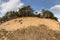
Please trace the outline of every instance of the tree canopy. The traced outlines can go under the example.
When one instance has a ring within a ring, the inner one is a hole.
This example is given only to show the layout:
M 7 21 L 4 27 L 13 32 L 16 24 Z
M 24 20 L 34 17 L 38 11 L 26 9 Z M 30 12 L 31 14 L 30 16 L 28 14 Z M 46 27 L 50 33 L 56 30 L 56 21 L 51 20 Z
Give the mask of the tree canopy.
M 35 17 L 39 17 L 39 18 L 50 18 L 50 19 L 54 19 L 54 20 L 58 21 L 58 18 L 54 16 L 54 14 L 51 11 L 48 10 L 45 10 L 43 9 L 41 13 L 36 12 L 36 14 L 34 14 L 34 11 L 33 8 L 31 8 L 31 6 L 25 6 L 19 9 L 19 11 L 17 12 L 16 11 L 11 11 L 6 13 L 3 17 L 0 17 L 0 23 L 2 23 L 18 17 L 29 17 L 32 16 L 32 17 L 35 16 Z M 37 13 L 38 13 L 38 14 Z M 37 15 L 36 15 L 37 14 Z
M 30 6 L 24 6 L 23 8 L 19 9 L 18 13 L 19 15 L 24 17 L 27 16 L 33 16 L 34 15 L 33 10 Z

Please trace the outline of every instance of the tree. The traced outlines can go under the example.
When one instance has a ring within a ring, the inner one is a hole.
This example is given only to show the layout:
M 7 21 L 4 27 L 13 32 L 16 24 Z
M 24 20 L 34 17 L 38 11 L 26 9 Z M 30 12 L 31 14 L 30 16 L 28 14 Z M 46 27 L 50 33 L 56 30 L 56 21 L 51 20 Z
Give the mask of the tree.
M 58 21 L 58 18 L 54 16 L 54 15 L 51 11 L 45 10 L 43 8 L 42 13 L 42 17 L 44 18 L 48 18 L 53 19 L 57 21 Z
M 51 18 L 55 20 L 58 21 L 58 18 L 56 17 Z
M 2 22 L 2 18 L 0 16 L 0 25 Z
M 14 11 L 10 12 L 9 18 L 10 17 L 12 19 L 17 17 Z
M 16 12 L 12 11 L 8 12 L 4 15 L 8 18 L 7 19 L 11 20 L 9 19 L 13 19 L 17 17 Z
M 42 10 L 42 15 L 43 13 L 42 17 L 45 18 L 53 18 L 54 16 L 54 14 L 50 11 L 46 10 Z
M 33 13 L 33 9 L 29 6 L 24 6 L 23 8 L 19 9 L 18 15 L 19 14 L 21 16 L 33 16 L 34 14 Z

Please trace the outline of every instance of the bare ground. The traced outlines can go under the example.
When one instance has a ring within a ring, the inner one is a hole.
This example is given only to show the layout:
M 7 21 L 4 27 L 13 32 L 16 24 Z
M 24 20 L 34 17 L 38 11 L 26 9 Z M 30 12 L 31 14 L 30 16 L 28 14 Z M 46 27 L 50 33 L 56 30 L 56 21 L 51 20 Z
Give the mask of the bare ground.
M 59 22 L 58 22 L 54 20 L 41 18 L 33 17 L 22 17 L 24 18 L 19 18 L 12 20 L 0 25 L 0 40 L 60 40 L 60 27 Z

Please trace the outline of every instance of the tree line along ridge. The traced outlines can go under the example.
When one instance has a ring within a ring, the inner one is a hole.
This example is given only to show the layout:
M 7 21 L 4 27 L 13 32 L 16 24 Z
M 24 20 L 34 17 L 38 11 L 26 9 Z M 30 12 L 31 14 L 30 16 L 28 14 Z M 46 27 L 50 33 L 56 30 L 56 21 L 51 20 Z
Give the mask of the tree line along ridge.
M 17 11 L 13 11 L 7 12 L 4 16 L 0 17 L 0 24 L 10 20 L 13 19 L 20 17 L 35 17 L 44 18 L 53 19 L 57 21 L 58 21 L 58 18 L 54 16 L 54 15 L 51 11 L 42 9 L 41 13 L 35 12 L 35 14 L 33 8 L 30 7 L 32 6 L 25 6 L 21 8 L 20 8 L 18 12 Z

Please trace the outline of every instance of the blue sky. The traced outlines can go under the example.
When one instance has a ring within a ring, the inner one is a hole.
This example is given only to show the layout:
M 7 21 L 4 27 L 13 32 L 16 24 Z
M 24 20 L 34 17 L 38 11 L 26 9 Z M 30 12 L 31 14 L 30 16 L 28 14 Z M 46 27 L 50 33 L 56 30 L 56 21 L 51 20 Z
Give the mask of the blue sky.
M 35 0 L 37 1 L 33 0 L 20 0 L 26 5 L 30 5 L 36 10 L 45 9 L 49 9 L 53 6 L 55 5 L 59 5 L 60 4 L 60 0 Z
M 10 11 L 14 10 L 15 11 L 19 9 L 17 8 L 20 8 L 24 5 L 29 5 L 36 11 L 40 11 L 42 9 L 46 9 L 52 11 L 57 18 L 58 16 L 59 21 L 60 19 L 60 0 L 0 0 L 0 14 L 1 12 L 0 16 L 1 16 L 8 11 Z

